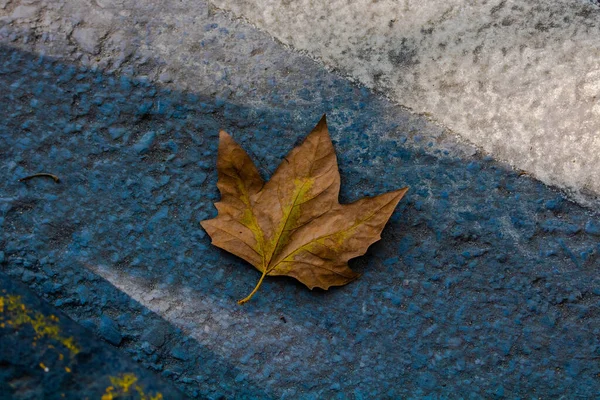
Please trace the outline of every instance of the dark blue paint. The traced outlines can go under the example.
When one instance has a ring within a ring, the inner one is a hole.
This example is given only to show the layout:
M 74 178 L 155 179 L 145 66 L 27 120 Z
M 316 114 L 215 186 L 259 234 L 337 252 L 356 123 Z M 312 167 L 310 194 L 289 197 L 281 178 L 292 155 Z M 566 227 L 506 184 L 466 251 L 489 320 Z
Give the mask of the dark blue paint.
M 164 399 L 186 399 L 184 394 L 174 389 L 170 384 L 153 373 L 138 365 L 126 355 L 117 351 L 111 346 L 96 339 L 92 331 L 96 326 L 90 321 L 81 321 L 80 326 L 54 307 L 38 299 L 36 295 L 4 274 L 0 272 L 0 296 L 12 295 L 20 297 L 20 301 L 27 309 L 47 317 L 54 315 L 57 319 L 55 323 L 62 337 L 71 338 L 78 349 L 78 354 L 71 354 L 60 342 L 44 336 L 40 337 L 32 327 L 26 324 L 17 327 L 7 324 L 0 328 L 0 364 L 0 386 L 2 390 L 1 398 L 6 399 L 67 399 L 100 398 L 112 384 L 111 377 L 117 377 L 125 373 L 133 373 L 136 377 L 136 383 L 147 395 L 162 394 Z M 1 313 L 5 320 L 15 317 L 5 310 Z M 32 318 L 37 318 L 37 314 L 30 314 Z M 49 370 L 41 369 L 42 364 Z

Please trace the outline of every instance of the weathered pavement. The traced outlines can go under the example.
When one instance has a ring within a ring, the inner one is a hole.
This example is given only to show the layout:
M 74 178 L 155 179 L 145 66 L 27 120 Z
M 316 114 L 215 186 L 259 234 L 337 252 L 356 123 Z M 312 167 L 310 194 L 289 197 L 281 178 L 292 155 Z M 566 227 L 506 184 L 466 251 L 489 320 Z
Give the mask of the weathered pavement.
M 567 189 L 577 200 L 599 205 L 600 187 L 600 140 L 597 133 L 600 129 L 600 72 L 597 61 L 600 50 L 600 8 L 597 0 L 492 0 L 488 1 L 456 0 L 437 1 L 383 0 L 330 1 L 304 0 L 291 1 L 263 0 L 258 3 L 252 0 L 210 0 L 215 4 L 249 20 L 284 43 L 307 53 L 348 77 L 383 93 L 399 104 L 430 117 L 499 160 L 504 160 L 546 182 Z
M 466 398 L 527 396 L 550 397 L 599 396 L 599 255 L 600 219 L 597 213 L 565 200 L 560 193 L 454 142 L 448 132 L 329 72 L 310 60 L 281 47 L 268 36 L 198 1 L 173 3 L 92 1 L 4 2 L 0 22 L 0 172 L 1 271 L 27 284 L 36 294 L 150 370 L 169 380 L 190 396 L 213 398 L 312 398 L 451 397 L 457 393 Z M 412 188 L 384 231 L 382 240 L 351 266 L 364 275 L 349 286 L 325 292 L 312 292 L 288 279 L 269 279 L 254 299 L 242 308 L 235 303 L 255 285 L 258 273 L 242 261 L 211 246 L 198 221 L 216 214 L 212 204 L 218 197 L 215 166 L 218 130 L 224 127 L 246 148 L 267 177 L 287 152 L 308 133 L 323 113 L 327 113 L 342 175 L 342 203 L 407 185 Z M 58 174 L 62 183 L 44 179 L 17 181 L 35 171 Z

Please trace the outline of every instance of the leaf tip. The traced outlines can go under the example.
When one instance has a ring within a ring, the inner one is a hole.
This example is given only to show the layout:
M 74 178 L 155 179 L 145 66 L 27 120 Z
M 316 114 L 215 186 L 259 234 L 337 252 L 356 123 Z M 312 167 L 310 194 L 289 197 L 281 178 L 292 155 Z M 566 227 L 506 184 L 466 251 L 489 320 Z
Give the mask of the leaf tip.
M 319 131 L 323 130 L 328 131 L 327 121 L 326 114 L 323 114 L 323 115 L 319 121 L 314 129 L 316 132 L 317 130 Z
M 209 224 L 212 219 L 206 219 L 199 222 L 202 228 L 208 233 L 209 229 Z
M 221 143 L 225 141 L 232 140 L 232 139 L 231 135 L 226 132 L 227 131 L 221 130 L 219 132 L 219 140 Z
M 407 186 L 400 189 L 397 189 L 396 192 L 400 199 L 407 193 L 410 188 L 411 187 Z

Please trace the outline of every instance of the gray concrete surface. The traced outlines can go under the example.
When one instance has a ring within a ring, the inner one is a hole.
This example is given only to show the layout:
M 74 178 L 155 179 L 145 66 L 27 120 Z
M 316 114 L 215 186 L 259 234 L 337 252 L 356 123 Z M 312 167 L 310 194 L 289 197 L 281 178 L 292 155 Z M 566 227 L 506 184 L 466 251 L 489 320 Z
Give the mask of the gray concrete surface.
M 528 0 L 450 0 L 442 2 L 433 0 L 284 1 L 274 0 L 210 0 L 216 5 L 248 20 L 285 43 L 322 61 L 326 66 L 363 84 L 387 94 L 392 100 L 416 112 L 429 115 L 437 122 L 451 129 L 460 137 L 495 157 L 532 174 L 544 182 L 564 188 L 581 201 L 594 201 L 600 192 L 600 102 L 600 71 L 598 63 L 600 52 L 600 9 L 592 2 L 581 0 L 534 1 Z
M 244 21 L 231 19 L 232 15 L 221 11 L 208 2 L 196 0 L 181 0 L 174 2 L 158 2 L 154 0 L 0 0 L 0 43 L 15 48 L 123 76 L 134 76 L 180 91 L 190 91 L 217 98 L 219 103 L 232 102 L 250 108 L 287 112 L 293 106 L 299 110 L 321 104 L 320 111 L 334 117 L 339 111 L 335 109 L 330 82 L 323 83 L 323 71 L 306 77 L 306 70 L 313 71 L 320 68 L 308 58 L 287 50 L 265 33 L 255 29 Z M 431 141 L 431 145 L 424 150 L 433 153 L 441 151 L 460 157 L 472 155 L 477 151 L 476 146 L 458 141 L 450 131 L 426 123 L 424 118 L 412 116 L 409 123 L 422 127 L 418 130 L 397 125 L 382 135 L 397 140 L 400 135 L 410 140 L 416 135 L 423 141 Z M 396 121 L 398 108 L 390 107 L 382 112 L 387 121 Z M 298 94 L 309 87 L 320 87 L 309 94 Z M 340 131 L 356 122 L 348 117 Z M 365 121 L 382 116 L 363 115 Z M 364 126 L 365 133 L 369 133 L 370 127 Z M 299 115 L 291 116 L 298 121 Z M 257 117 L 249 114 L 248 119 Z

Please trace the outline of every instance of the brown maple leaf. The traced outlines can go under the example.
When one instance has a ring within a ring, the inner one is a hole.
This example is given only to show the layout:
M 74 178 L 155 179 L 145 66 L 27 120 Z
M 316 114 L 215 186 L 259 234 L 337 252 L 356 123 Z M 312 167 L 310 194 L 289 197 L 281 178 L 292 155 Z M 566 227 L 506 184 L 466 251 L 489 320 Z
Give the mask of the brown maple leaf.
M 267 275 L 274 276 L 281 275 L 294 277 L 312 290 L 315 286 L 326 290 L 331 286 L 345 285 L 360 276 L 348 267 L 347 260 L 364 254 L 370 245 L 380 239 L 380 233 L 400 200 L 409 188 L 404 188 L 371 198 L 363 198 L 351 204 L 343 205 L 338 202 L 340 179 L 335 152 L 328 132 L 325 115 L 301 145 L 291 151 L 277 169 L 271 180 L 265 183 L 247 153 L 225 132 L 221 130 L 217 164 L 218 176 L 218 186 L 222 199 L 215 204 L 219 214 L 216 218 L 202 221 L 201 225 L 212 238 L 212 244 L 246 260 L 263 273 L 253 292 L 237 303 L 244 304 L 254 295 Z

